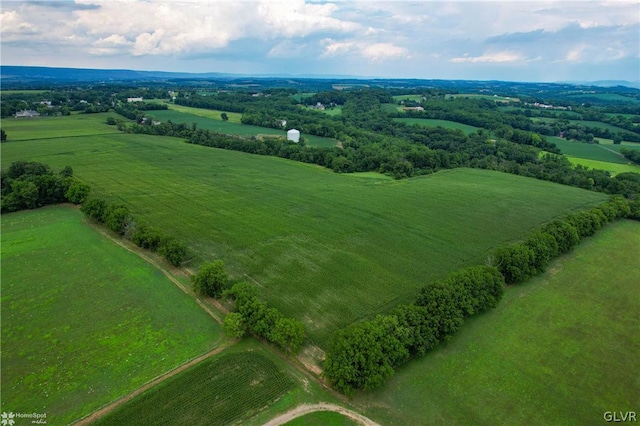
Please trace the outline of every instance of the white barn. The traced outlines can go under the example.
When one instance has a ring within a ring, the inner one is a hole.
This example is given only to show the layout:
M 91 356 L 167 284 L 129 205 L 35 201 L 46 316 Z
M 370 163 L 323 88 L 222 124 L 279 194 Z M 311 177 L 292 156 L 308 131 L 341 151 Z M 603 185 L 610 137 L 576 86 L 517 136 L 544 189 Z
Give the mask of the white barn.
M 292 142 L 298 143 L 300 139 L 300 131 L 296 129 L 291 129 L 287 131 L 287 140 L 294 141 Z

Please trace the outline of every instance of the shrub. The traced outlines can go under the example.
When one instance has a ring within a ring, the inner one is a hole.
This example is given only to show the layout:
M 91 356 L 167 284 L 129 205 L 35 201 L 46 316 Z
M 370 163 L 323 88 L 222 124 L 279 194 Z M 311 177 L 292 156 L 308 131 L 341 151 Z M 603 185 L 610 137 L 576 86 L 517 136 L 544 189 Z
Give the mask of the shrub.
M 187 259 L 188 253 L 186 246 L 182 243 L 173 238 L 165 238 L 161 243 L 158 249 L 158 253 L 165 257 L 168 262 L 174 266 L 178 266 Z
M 496 251 L 497 268 L 504 277 L 507 284 L 513 284 L 522 282 L 528 278 L 535 274 L 535 268 L 531 266 L 535 263 L 535 253 L 527 246 L 523 244 L 515 244 L 510 246 L 501 248 Z
M 216 260 L 216 261 L 204 264 L 200 269 L 197 275 L 193 276 L 193 283 L 194 291 L 199 294 L 217 298 L 221 296 L 223 291 L 228 287 L 228 276 L 224 268 L 224 264 L 222 260 Z

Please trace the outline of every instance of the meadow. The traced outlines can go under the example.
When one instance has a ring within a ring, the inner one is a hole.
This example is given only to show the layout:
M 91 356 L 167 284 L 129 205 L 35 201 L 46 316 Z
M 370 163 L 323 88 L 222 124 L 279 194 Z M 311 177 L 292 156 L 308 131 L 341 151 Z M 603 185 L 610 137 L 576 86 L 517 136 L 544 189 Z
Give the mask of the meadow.
M 74 114 L 64 117 L 47 117 L 17 118 L 3 119 L 2 127 L 7 133 L 7 137 L 9 141 L 62 138 L 107 134 L 115 134 L 120 133 L 115 126 L 109 126 L 105 124 L 107 117 L 120 117 L 114 113 L 99 113 L 97 114 Z
M 213 114 L 205 113 L 204 114 L 199 111 L 215 111 L 192 108 L 188 110 L 198 110 L 201 115 L 197 115 L 193 112 L 184 112 L 186 107 L 181 107 L 180 110 L 172 108 L 168 110 L 149 111 L 147 115 L 159 121 L 166 121 L 170 120 L 175 123 L 185 123 L 190 126 L 195 123 L 198 128 L 231 135 L 255 136 L 262 135 L 271 135 L 286 138 L 286 132 L 282 130 L 256 126 L 243 124 L 234 115 L 234 120 L 224 121 L 218 118 L 210 117 L 217 115 L 218 111 L 213 112 Z M 300 135 L 305 139 L 310 146 L 329 147 L 336 146 L 338 140 L 307 134 Z
M 470 319 L 449 343 L 406 365 L 380 391 L 356 396 L 354 403 L 366 408 L 365 414 L 383 424 L 465 424 L 484 425 L 507 424 L 519 425 L 542 424 L 600 424 L 606 411 L 637 411 L 640 389 L 637 379 L 640 372 L 637 356 L 640 351 L 640 271 L 634 267 L 640 255 L 640 223 L 623 220 L 609 225 L 594 236 L 585 240 L 571 253 L 554 261 L 545 273 L 524 284 L 508 288 L 504 298 L 496 309 Z
M 286 426 L 357 426 L 361 424 L 341 414 L 327 411 L 318 411 L 316 412 L 310 413 L 285 423 Z
M 368 318 L 412 297 L 419 287 L 466 265 L 481 264 L 498 245 L 521 238 L 544 222 L 571 211 L 594 205 L 606 199 L 606 195 L 522 177 L 484 170 L 454 169 L 418 178 L 396 181 L 374 175 L 340 175 L 313 165 L 186 144 L 179 139 L 143 135 L 115 134 L 3 143 L 2 167 L 20 159 L 38 160 L 59 168 L 71 164 L 77 177 L 91 185 L 96 194 L 128 205 L 133 214 L 185 242 L 196 256 L 188 265 L 193 271 L 203 261 L 223 259 L 234 281 L 246 280 L 256 285 L 262 299 L 289 315 L 305 322 L 312 341 L 324 347 L 334 331 L 358 319 Z M 8 134 L 12 134 L 10 119 L 5 122 Z
M 171 110 L 186 113 L 219 121 L 223 121 L 221 117 L 221 113 L 226 113 L 228 117 L 228 122 L 233 123 L 240 124 L 242 115 L 241 113 L 231 112 L 227 112 L 219 110 L 208 109 L 191 107 L 179 105 L 171 103 L 167 103 L 169 110 Z M 149 114 L 153 115 L 153 111 Z
M 549 142 L 553 142 L 561 151 L 565 155 L 584 159 L 625 165 L 631 162 L 616 151 L 618 151 L 610 146 L 600 146 L 600 144 L 590 144 L 576 141 L 572 141 L 557 137 L 545 137 Z M 621 146 L 630 147 L 636 144 L 629 143 Z
M 636 165 L 632 163 L 626 164 L 621 164 L 609 162 L 585 159 L 580 157 L 566 156 L 570 162 L 576 165 L 581 165 L 593 169 L 604 170 L 610 172 L 612 176 L 621 173 L 631 172 L 640 173 L 640 166 Z
M 412 118 L 397 118 L 393 120 L 404 123 L 408 125 L 418 125 L 428 127 L 442 127 L 446 129 L 455 130 L 459 130 L 466 134 L 475 133 L 478 129 L 478 127 L 468 125 L 452 121 L 446 120 L 434 119 Z
M 134 254 L 117 245 L 83 222 L 83 215 L 76 208 L 57 206 L 2 215 L 2 297 L 1 301 L 2 317 L 1 352 L 2 370 L 2 409 L 7 412 L 47 413 L 47 424 L 68 424 L 107 403 L 130 392 L 155 377 L 219 345 L 223 337 L 219 325 L 158 270 Z

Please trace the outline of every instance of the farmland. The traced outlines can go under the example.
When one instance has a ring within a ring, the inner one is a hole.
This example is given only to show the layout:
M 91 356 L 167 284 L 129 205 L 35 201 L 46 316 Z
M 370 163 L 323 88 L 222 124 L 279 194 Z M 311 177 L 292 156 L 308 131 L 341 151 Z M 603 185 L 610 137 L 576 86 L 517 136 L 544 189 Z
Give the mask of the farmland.
M 429 127 L 442 127 L 448 129 L 455 130 L 459 130 L 466 134 L 472 133 L 478 130 L 478 127 L 463 124 L 452 121 L 435 119 L 411 118 L 398 118 L 394 120 L 400 122 L 410 125 L 417 125 Z
M 614 175 L 620 173 L 631 172 L 640 173 L 640 166 L 636 165 L 632 163 L 626 164 L 622 164 L 602 161 L 586 159 L 578 157 L 566 156 L 570 162 L 577 165 L 578 164 L 589 168 L 603 170 L 610 172 Z
M 66 424 L 129 392 L 158 375 L 220 344 L 222 337 L 221 328 L 159 271 L 135 255 L 118 246 L 82 222 L 82 215 L 78 210 L 67 207 L 51 207 L 2 215 L 2 380 L 3 410 L 17 412 L 46 412 L 50 424 Z
M 553 262 L 546 273 L 522 285 L 510 287 L 498 308 L 468 321 L 451 342 L 408 364 L 380 391 L 356 397 L 355 403 L 367 407 L 366 414 L 384 424 L 597 424 L 607 410 L 636 410 L 639 395 L 637 354 L 640 350 L 640 288 L 640 271 L 628 266 L 636 264 L 640 251 L 640 226 L 639 222 L 621 221 L 609 225 L 597 235 L 586 240 L 573 252 Z
M 118 410 L 98 421 L 96 425 L 151 424 L 159 424 L 228 425 L 250 417 L 294 388 L 295 382 L 289 375 L 263 354 L 252 351 L 246 351 L 242 353 L 227 353 L 205 360 L 189 370 L 173 377 L 135 399 Z
M 456 169 L 414 179 L 395 181 L 369 174 L 361 177 L 335 174 L 311 165 L 186 144 L 178 139 L 140 135 L 114 134 L 8 143 L 3 146 L 2 166 L 19 159 L 39 160 L 58 168 L 71 164 L 77 176 L 110 200 L 127 203 L 134 215 L 186 242 L 196 256 L 190 267 L 196 267 L 203 261 L 223 258 L 234 280 L 247 280 L 257 285 L 261 297 L 287 314 L 305 321 L 312 341 L 324 346 L 333 331 L 358 319 L 369 317 L 411 297 L 422 284 L 463 266 L 482 263 L 491 250 L 505 242 L 518 239 L 543 222 L 559 215 L 603 201 L 605 195 L 527 178 L 482 170 Z M 8 133 L 21 134 L 10 129 L 17 120 L 5 120 Z
M 176 123 L 185 123 L 190 126 L 195 123 L 198 128 L 226 134 L 248 136 L 268 135 L 286 137 L 286 132 L 282 130 L 242 124 L 239 121 L 238 114 L 234 115 L 234 120 L 225 121 L 211 117 L 220 114 L 218 111 L 212 111 L 186 107 L 179 106 L 175 109 L 173 105 L 170 110 L 151 111 L 148 115 L 160 121 L 166 121 L 170 120 Z M 313 135 L 302 134 L 310 146 L 331 147 L 337 145 L 337 140 Z M 199 111 L 197 116 L 192 110 Z M 207 111 L 204 115 L 201 111 Z
M 555 143 L 557 147 L 561 150 L 563 154 L 573 157 L 581 158 L 589 160 L 593 160 L 625 165 L 629 163 L 629 160 L 625 159 L 622 155 L 612 151 L 610 147 L 601 146 L 598 144 L 591 144 L 563 139 L 556 137 L 547 137 L 548 141 Z

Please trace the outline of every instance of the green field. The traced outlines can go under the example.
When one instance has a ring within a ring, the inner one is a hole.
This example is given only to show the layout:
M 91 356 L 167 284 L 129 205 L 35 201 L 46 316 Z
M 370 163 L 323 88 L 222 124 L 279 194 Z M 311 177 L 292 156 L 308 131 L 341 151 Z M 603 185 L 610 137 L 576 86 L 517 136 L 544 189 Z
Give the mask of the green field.
M 482 99 L 491 100 L 503 103 L 519 103 L 520 99 L 516 97 L 507 97 L 495 95 L 473 94 L 449 94 L 444 97 L 446 98 L 450 97 L 455 98 L 463 98 L 478 99 Z
M 625 165 L 631 162 L 617 152 L 613 152 L 611 147 L 597 144 L 591 144 L 575 141 L 570 141 L 562 138 L 546 136 L 546 138 L 549 142 L 553 142 L 565 155 L 582 159 L 599 161 Z
M 391 103 L 382 103 L 381 106 L 382 111 L 389 113 L 393 113 L 404 112 L 404 106 Z
M 218 345 L 221 341 L 221 330 L 217 323 L 159 271 L 135 255 L 115 244 L 84 223 L 80 211 L 69 207 L 49 207 L 40 209 L 2 215 L 2 332 L 1 336 L 2 354 L 2 410 L 8 412 L 47 413 L 47 424 L 67 424 L 130 392 L 160 374 Z
M 167 103 L 169 109 L 202 117 L 208 118 L 213 120 L 222 121 L 221 114 L 225 111 L 208 109 L 190 107 L 179 105 L 171 103 Z M 228 118 L 228 122 L 240 124 L 242 115 L 241 113 L 230 112 L 226 112 Z M 148 114 L 153 115 L 154 113 L 153 111 Z
M 95 423 L 97 425 L 218 425 L 222 426 L 236 423 L 240 420 L 249 418 L 294 388 L 296 384 L 289 376 L 270 359 L 259 353 L 246 351 L 242 353 L 227 353 L 208 359 L 185 371 L 161 383 Z
M 178 139 L 143 135 L 116 134 L 81 138 L 41 140 L 3 144 L 2 167 L 22 158 L 40 161 L 59 169 L 71 164 L 77 176 L 110 200 L 127 203 L 134 215 L 184 240 L 197 256 L 189 267 L 196 268 L 200 262 L 223 258 L 234 280 L 247 280 L 257 285 L 260 293 L 268 303 L 305 322 L 313 341 L 325 346 L 330 333 L 358 319 L 369 317 L 409 298 L 424 283 L 471 264 L 481 264 L 494 247 L 526 235 L 531 229 L 550 219 L 604 200 L 606 195 L 532 179 L 485 170 L 457 169 L 397 182 L 384 177 L 339 175 L 313 165 L 186 144 Z
M 193 114 L 170 109 L 171 110 L 150 111 L 148 115 L 160 121 L 166 121 L 170 120 L 175 123 L 187 123 L 190 127 L 194 122 L 198 128 L 226 134 L 235 135 L 253 136 L 262 135 L 270 135 L 286 137 L 286 132 L 282 130 L 242 124 L 238 122 L 226 121 Z M 331 147 L 336 146 L 338 140 L 312 135 L 302 134 L 309 146 Z M 205 112 L 211 110 L 201 110 Z
M 356 426 L 361 424 L 347 417 L 335 412 L 321 411 L 310 413 L 290 421 L 285 424 L 287 426 Z
M 566 156 L 572 164 L 579 164 L 589 168 L 603 170 L 610 172 L 613 176 L 619 173 L 631 172 L 640 173 L 640 166 L 636 165 L 632 163 L 626 164 L 621 164 L 587 159 L 576 157 Z
M 598 121 L 592 121 L 584 120 L 572 119 L 568 121 L 574 125 L 579 125 L 587 127 L 602 129 L 607 129 L 610 131 L 615 133 L 620 132 L 624 133 L 629 132 L 628 130 L 606 123 Z M 531 118 L 531 120 L 535 122 L 554 123 L 560 119 L 548 118 Z
M 399 95 L 393 96 L 393 100 L 397 102 L 405 100 L 409 100 L 417 102 L 421 102 L 422 101 L 424 96 L 420 94 L 414 94 L 410 95 Z
M 418 125 L 428 127 L 441 127 L 452 130 L 461 130 L 463 133 L 468 134 L 476 132 L 479 129 L 476 127 L 452 121 L 435 119 L 411 118 L 397 118 L 393 120 L 404 123 L 408 125 Z
M 11 118 L 2 120 L 2 127 L 7 133 L 7 141 L 14 141 L 29 140 L 38 139 L 65 138 L 79 136 L 85 136 L 101 134 L 111 134 L 120 133 L 115 126 L 109 126 L 105 124 L 107 117 L 120 117 L 116 114 L 112 113 L 100 113 L 96 114 L 74 114 L 64 117 L 44 117 L 22 118 Z
M 640 222 L 618 221 L 585 240 L 571 253 L 556 260 L 544 274 L 522 285 L 510 287 L 496 309 L 468 320 L 449 343 L 402 367 L 382 390 L 357 396 L 353 402 L 368 408 L 365 414 L 382 424 L 538 425 L 604 424 L 603 413 L 607 411 L 637 411 L 640 398 L 640 365 L 637 360 L 640 349 L 640 271 L 636 266 L 640 257 Z

